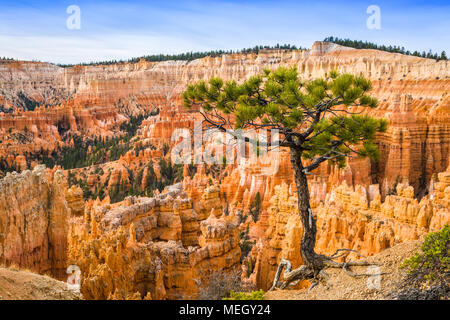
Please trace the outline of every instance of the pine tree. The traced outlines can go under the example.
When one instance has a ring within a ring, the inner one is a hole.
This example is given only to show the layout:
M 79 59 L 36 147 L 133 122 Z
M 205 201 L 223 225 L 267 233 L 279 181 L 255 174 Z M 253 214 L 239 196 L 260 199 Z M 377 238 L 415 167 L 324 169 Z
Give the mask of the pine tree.
M 404 54 L 416 56 L 421 57 L 425 57 L 443 60 L 443 59 L 447 60 L 446 56 L 439 58 L 437 53 L 432 54 L 431 49 L 428 55 L 425 51 L 421 53 L 414 51 L 412 54 L 408 49 L 405 53 L 405 47 L 393 46 L 388 47 L 384 45 L 377 45 L 377 44 L 365 41 L 366 42 L 359 41 L 357 40 L 343 39 L 332 37 L 328 37 L 323 40 L 326 42 L 330 42 L 338 44 L 349 47 L 360 49 L 375 49 L 390 52 L 398 52 Z
M 312 278 L 316 279 L 324 267 L 349 267 L 358 263 L 341 264 L 333 261 L 334 256 L 328 257 L 314 252 L 316 241 L 316 224 L 310 205 L 307 175 L 322 163 L 328 161 L 343 166 L 347 157 L 353 154 L 370 157 L 376 160 L 379 156 L 379 151 L 375 143 L 375 134 L 386 130 L 387 122 L 349 111 L 351 106 L 376 108 L 378 101 L 367 93 L 371 90 L 371 82 L 363 77 L 349 74 L 339 74 L 333 70 L 328 77 L 309 81 L 300 79 L 295 67 L 289 69 L 282 67 L 274 71 L 266 69 L 263 74 L 252 77 L 240 84 L 233 81 L 224 82 L 221 78 L 214 78 L 194 84 L 190 84 L 183 94 L 184 103 L 187 108 L 198 108 L 203 117 L 205 126 L 215 128 L 223 132 L 227 132 L 235 138 L 240 138 L 251 144 L 270 147 L 275 145 L 288 148 L 295 175 L 295 182 L 297 187 L 298 207 L 303 227 L 300 252 L 304 263 L 302 267 L 289 273 L 291 277 L 281 285 L 285 287 L 294 280 Z M 239 134 L 232 128 L 245 129 L 279 129 L 280 139 L 274 142 L 262 142 Z M 283 259 L 273 286 L 277 286 L 279 277 L 283 268 L 290 269 L 290 263 Z
M 257 222 L 261 209 L 261 196 L 259 192 L 256 193 L 255 198 L 252 203 L 250 210 L 250 214 L 252 215 L 254 223 L 255 222 Z

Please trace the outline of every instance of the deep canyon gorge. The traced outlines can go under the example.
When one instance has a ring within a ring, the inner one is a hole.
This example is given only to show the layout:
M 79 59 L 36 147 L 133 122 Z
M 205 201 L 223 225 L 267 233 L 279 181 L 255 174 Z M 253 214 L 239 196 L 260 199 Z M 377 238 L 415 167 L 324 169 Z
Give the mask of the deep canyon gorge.
M 184 108 L 181 95 L 189 83 L 218 76 L 226 80 L 241 81 L 261 72 L 265 68 L 275 69 L 280 66 L 295 66 L 303 79 L 325 78 L 331 70 L 365 76 L 373 82 L 372 94 L 380 101 L 379 107 L 368 111 L 371 116 L 388 120 L 387 131 L 376 136 L 381 157 L 379 161 L 362 158 L 351 158 L 344 169 L 324 163 L 309 176 L 311 203 L 318 230 L 316 251 L 329 255 L 339 248 L 355 249 L 368 257 L 402 242 L 420 239 L 450 223 L 450 62 L 367 49 L 354 49 L 327 42 L 315 42 L 310 50 L 262 50 L 258 53 L 238 53 L 187 61 L 141 62 L 104 65 L 62 67 L 42 62 L 0 61 L 0 265 L 13 265 L 62 280 L 67 278 L 66 269 L 70 264 L 81 268 L 81 292 L 86 299 L 194 299 L 199 297 L 201 286 L 216 272 L 233 275 L 242 269 L 241 282 L 254 288 L 266 290 L 271 286 L 280 258 L 289 259 L 295 268 L 301 265 L 300 246 L 302 226 L 298 213 L 293 170 L 287 149 L 279 151 L 279 169 L 272 174 L 266 174 L 262 163 L 247 161 L 225 165 L 177 165 L 171 162 L 172 134 L 177 129 L 194 128 L 194 123 L 203 119 L 197 111 Z

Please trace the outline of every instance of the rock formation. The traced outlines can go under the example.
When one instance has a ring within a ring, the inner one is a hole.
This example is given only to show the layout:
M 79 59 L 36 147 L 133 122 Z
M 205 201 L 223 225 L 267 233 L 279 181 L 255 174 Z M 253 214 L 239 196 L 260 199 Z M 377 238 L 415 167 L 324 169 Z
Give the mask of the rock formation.
M 49 274 L 60 279 L 65 278 L 67 257 L 67 242 L 68 220 L 70 209 L 65 199 L 64 192 L 68 186 L 62 172 L 47 173 L 44 166 L 38 166 L 32 171 L 27 170 L 20 174 L 15 173 L 9 174 L 0 181 L 0 263 L 4 265 L 15 265 L 19 267 L 43 274 Z
M 401 242 L 420 239 L 429 232 L 440 230 L 445 224 L 450 224 L 450 208 L 448 204 L 450 191 L 450 165 L 446 172 L 438 173 L 438 181 L 434 183 L 434 191 L 429 197 L 425 197 L 419 202 L 414 196 L 414 188 L 406 184 L 398 184 L 394 194 L 386 196 L 384 203 L 380 199 L 379 186 L 372 185 L 366 188 L 360 185 L 353 187 L 344 182 L 329 193 L 325 201 L 314 208 L 313 213 L 317 223 L 317 237 L 316 252 L 324 254 L 331 254 L 340 248 L 354 249 L 367 256 L 372 255 Z M 251 252 L 256 262 L 254 278 L 258 287 L 269 288 L 281 257 L 290 260 L 295 268 L 302 264 L 300 253 L 300 243 L 302 229 L 297 207 L 297 198 L 295 192 L 295 185 L 283 184 L 275 187 L 275 194 L 271 199 L 267 217 L 261 220 L 258 224 L 263 224 L 266 231 L 258 250 Z M 350 255 L 350 259 L 359 257 Z
M 299 252 L 301 225 L 296 210 L 295 186 L 288 151 L 281 148 L 278 155 L 272 154 L 270 165 L 277 159 L 278 171 L 267 173 L 268 165 L 248 158 L 225 167 L 198 164 L 193 171 L 185 164 L 182 186 L 175 186 L 152 198 L 131 197 L 112 205 L 108 198 L 83 202 L 83 192 L 103 187 L 105 192 L 123 183 L 129 189 L 132 176 L 143 170 L 140 185 L 145 189 L 149 170 L 146 166 L 152 160 L 157 178 L 161 178 L 158 160 L 170 158 L 167 153 L 176 142 L 170 138 L 176 129 L 192 129 L 201 116 L 194 110 L 187 110 L 182 106 L 181 94 L 188 83 L 215 76 L 239 81 L 260 72 L 267 67 L 296 66 L 302 78 L 325 77 L 330 70 L 364 75 L 373 81 L 373 94 L 380 102 L 380 107 L 369 112 L 372 116 L 385 118 L 389 121 L 388 131 L 376 137 L 382 154 L 379 162 L 356 158 L 350 160 L 344 170 L 324 163 L 309 178 L 312 205 L 318 226 L 317 251 L 328 254 L 341 247 L 357 249 L 368 256 L 402 241 L 417 239 L 449 222 L 450 198 L 450 150 L 450 62 L 433 60 L 374 50 L 359 50 L 317 41 L 311 49 L 298 51 L 264 50 L 256 54 L 232 54 L 192 61 L 138 62 L 63 68 L 40 62 L 0 62 L 0 159 L 24 173 L 7 175 L 0 184 L 0 263 L 11 264 L 63 278 L 68 264 L 80 265 L 83 275 L 82 292 L 89 299 L 140 298 L 164 299 L 195 298 L 198 294 L 198 285 L 210 271 L 222 270 L 226 272 L 240 266 L 239 232 L 247 231 L 250 239 L 256 243 L 244 265 L 251 281 L 265 289 L 271 281 L 280 257 L 290 259 L 295 267 L 302 263 Z M 122 124 L 131 116 L 144 113 L 148 115 L 130 142 L 132 149 L 117 160 L 72 170 L 71 174 L 86 181 L 86 188 L 67 187 L 61 171 L 46 171 L 41 167 L 26 171 L 38 164 L 33 155 L 38 152 L 50 153 L 73 144 L 71 136 L 94 137 L 117 137 Z M 261 195 L 261 212 L 255 224 L 247 214 L 257 193 Z
M 65 144 L 60 136 L 66 132 L 80 132 L 84 135 L 114 135 L 118 126 L 128 115 L 144 110 L 160 110 L 159 114 L 151 117 L 144 123 L 141 136 L 159 147 L 164 143 L 169 143 L 173 131 L 178 128 L 192 128 L 194 121 L 199 118 L 194 110 L 188 111 L 183 108 L 180 94 L 189 82 L 220 76 L 226 80 L 235 79 L 239 81 L 262 71 L 264 67 L 276 68 L 281 65 L 295 65 L 301 76 L 307 79 L 324 76 L 332 69 L 355 74 L 363 74 L 373 81 L 373 94 L 380 100 L 380 107 L 373 112 L 373 116 L 386 117 L 391 122 L 387 133 L 378 137 L 383 158 L 379 164 L 362 163 L 350 164 L 351 170 L 360 172 L 361 177 L 354 177 L 356 184 L 378 184 L 382 185 L 382 198 L 398 178 L 414 186 L 416 195 L 423 194 L 429 185 L 432 174 L 446 169 L 450 146 L 450 98 L 448 94 L 450 87 L 449 62 L 433 60 L 374 50 L 359 50 L 316 41 L 311 50 L 294 51 L 265 50 L 257 54 L 232 54 L 214 58 L 208 57 L 189 62 L 183 61 L 145 62 L 61 68 L 43 63 L 25 62 L 4 63 L 0 69 L 0 86 L 6 90 L 2 97 L 14 105 L 13 98 L 19 96 L 18 89 L 45 107 L 39 107 L 34 111 L 14 113 L 4 113 L 0 115 L 0 131 L 5 138 L 0 143 L 0 154 L 18 156 L 25 151 L 54 150 L 57 145 Z M 60 97 L 57 107 L 48 101 L 58 100 L 54 96 Z M 42 83 L 36 90 L 32 83 Z M 267 202 L 272 194 L 263 199 Z M 28 133 L 22 136 L 26 127 Z
M 210 205 L 221 202 L 213 199 L 219 195 L 213 189 L 205 192 L 200 206 L 204 209 L 209 209 L 210 215 L 204 215 L 193 209 L 192 201 L 179 184 L 168 188 L 167 192 L 153 198 L 128 198 L 121 203 L 110 205 L 95 204 L 86 212 L 86 216 L 71 224 L 69 247 L 69 262 L 81 267 L 83 279 L 81 288 L 84 298 L 90 299 L 139 298 L 168 299 L 195 298 L 198 294 L 198 284 L 214 271 L 226 272 L 238 268 L 240 256 L 238 228 L 234 216 L 214 215 L 218 208 Z

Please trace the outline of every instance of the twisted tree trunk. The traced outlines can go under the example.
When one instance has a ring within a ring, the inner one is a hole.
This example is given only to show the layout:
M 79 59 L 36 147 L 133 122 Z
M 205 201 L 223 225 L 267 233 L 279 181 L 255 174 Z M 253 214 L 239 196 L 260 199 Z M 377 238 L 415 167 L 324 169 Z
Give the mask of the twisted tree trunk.
M 363 273 L 357 274 L 349 271 L 347 267 L 356 266 L 362 266 L 377 265 L 363 260 L 351 262 L 352 261 L 338 263 L 332 260 L 344 257 L 351 252 L 355 253 L 359 256 L 365 258 L 358 251 L 351 249 L 338 249 L 333 255 L 329 256 L 318 254 L 314 251 L 317 231 L 316 224 L 310 205 L 310 197 L 306 172 L 301 159 L 302 152 L 291 148 L 291 160 L 293 168 L 295 172 L 295 180 L 297 188 L 298 202 L 298 207 L 303 227 L 303 230 L 300 249 L 304 265 L 292 271 L 292 266 L 289 261 L 282 258 L 276 272 L 272 287 L 269 290 L 277 288 L 283 289 L 301 280 L 313 279 L 311 285 L 308 291 L 318 284 L 321 279 L 329 277 L 324 271 L 325 268 L 341 268 L 349 275 L 354 277 L 361 276 L 371 276 L 376 275 Z M 284 268 L 283 282 L 279 282 Z
M 291 148 L 291 161 L 295 174 L 295 181 L 297 189 L 298 203 L 298 208 L 303 226 L 303 230 L 301 242 L 301 254 L 304 264 L 314 270 L 314 274 L 317 275 L 323 268 L 323 259 L 320 258 L 320 255 L 316 254 L 314 250 L 316 242 L 316 233 L 317 235 L 316 223 L 310 205 L 310 196 L 308 186 L 307 176 L 305 172 L 301 157 L 302 152 Z

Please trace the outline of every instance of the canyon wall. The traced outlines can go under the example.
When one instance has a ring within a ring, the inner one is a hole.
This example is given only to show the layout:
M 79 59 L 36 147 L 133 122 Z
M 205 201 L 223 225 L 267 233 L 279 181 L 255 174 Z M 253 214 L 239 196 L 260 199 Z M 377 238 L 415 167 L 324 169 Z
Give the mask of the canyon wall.
M 153 198 L 140 198 L 130 197 L 122 202 L 113 205 L 96 202 L 88 204 L 85 217 L 72 221 L 69 242 L 69 263 L 80 266 L 82 273 L 81 291 L 85 299 L 191 299 L 199 296 L 199 287 L 207 285 L 208 278 L 215 270 L 225 274 L 239 268 L 240 256 L 238 224 L 234 216 L 224 216 L 222 212 L 217 188 L 211 186 L 205 190 L 199 205 L 202 209 L 197 211 L 193 209 L 193 202 L 182 189 L 181 183 L 168 188 L 165 192 Z
M 395 191 L 382 202 L 378 185 L 371 185 L 367 188 L 360 185 L 353 187 L 344 182 L 327 194 L 326 200 L 313 206 L 313 215 L 317 225 L 317 237 L 316 252 L 329 255 L 341 248 L 354 249 L 366 256 L 372 255 L 401 242 L 420 239 L 428 233 L 439 230 L 446 224 L 450 224 L 450 165 L 445 172 L 439 173 L 436 180 L 432 182 L 432 194 L 419 201 L 414 197 L 414 187 L 402 183 L 398 184 Z M 265 289 L 269 288 L 281 258 L 290 260 L 295 268 L 302 264 L 300 249 L 302 226 L 298 212 L 296 191 L 295 184 L 288 185 L 284 183 L 275 187 L 275 193 L 270 201 L 270 205 L 267 211 L 253 228 L 265 231 L 264 236 L 259 238 L 260 243 L 254 247 L 251 258 L 255 266 L 252 277 L 258 287 Z M 350 254 L 348 259 L 359 259 L 355 254 Z
M 177 128 L 191 127 L 198 114 L 183 108 L 180 95 L 188 83 L 216 76 L 229 80 L 242 80 L 262 71 L 264 67 L 275 68 L 281 65 L 296 66 L 301 77 L 308 79 L 325 76 L 332 69 L 366 76 L 373 81 L 373 93 L 380 101 L 380 107 L 370 112 L 375 116 L 387 118 L 390 122 L 389 131 L 378 137 L 383 160 L 378 164 L 365 163 L 363 168 L 356 164 L 351 170 L 364 172 L 365 185 L 377 183 L 382 187 L 382 196 L 398 179 L 414 186 L 417 196 L 427 188 L 432 174 L 444 171 L 447 166 L 450 140 L 450 98 L 448 94 L 450 88 L 449 61 L 439 61 L 374 50 L 359 50 L 316 41 L 311 50 L 296 51 L 264 50 L 258 53 L 225 55 L 213 58 L 209 57 L 189 62 L 185 61 L 146 62 L 62 68 L 42 63 L 20 62 L 2 64 L 0 71 L 0 86 L 7 93 L 2 96 L 9 101 L 18 87 L 30 98 L 54 87 L 57 92 L 64 90 L 68 95 L 59 95 L 63 100 L 57 107 L 51 106 L 43 110 L 0 115 L 0 133 L 5 137 L 0 144 L 0 154 L 21 155 L 26 144 L 32 151 L 40 146 L 52 150 L 56 144 L 63 144 L 59 133 L 69 131 L 79 131 L 89 135 L 111 135 L 117 132 L 117 124 L 124 120 L 125 114 L 132 114 L 140 110 L 161 110 L 160 114 L 149 118 L 142 130 L 142 136 L 158 144 L 170 141 L 171 133 Z M 24 126 L 28 128 L 25 137 L 15 135 L 14 127 L 23 135 Z
M 71 144 L 70 135 L 113 137 L 120 133 L 120 126 L 130 115 L 159 110 L 144 120 L 133 141 L 147 147 L 141 154 L 129 152 L 116 161 L 102 164 L 103 175 L 90 167 L 80 169 L 90 186 L 128 181 L 129 173 L 150 161 L 164 156 L 162 150 L 165 145 L 173 146 L 172 133 L 177 129 L 192 128 L 201 117 L 195 110 L 185 110 L 180 95 L 189 83 L 215 76 L 240 81 L 260 72 L 267 67 L 296 66 L 302 78 L 324 77 L 331 70 L 363 75 L 373 81 L 373 94 L 380 102 L 380 107 L 369 111 L 371 115 L 389 120 L 388 131 L 376 137 L 382 156 L 379 163 L 364 159 L 350 159 L 346 168 L 342 169 L 323 163 L 309 179 L 312 202 L 318 226 L 317 251 L 328 254 L 340 247 L 355 248 L 368 256 L 401 241 L 419 238 L 449 221 L 449 196 L 450 118 L 450 63 L 374 50 L 359 50 L 317 41 L 309 51 L 264 50 L 256 54 L 234 54 L 191 61 L 146 62 L 64 68 L 37 62 L 11 62 L 0 64 L 0 154 L 22 169 L 28 168 L 27 155 L 42 149 L 51 150 Z M 239 233 L 249 227 L 250 239 L 257 241 L 249 258 L 252 282 L 266 289 L 281 257 L 291 260 L 295 267 L 302 263 L 299 253 L 301 226 L 296 210 L 295 188 L 288 150 L 280 149 L 278 170 L 270 174 L 263 172 L 267 165 L 246 160 L 223 168 L 215 179 L 207 166 L 197 166 L 197 173 L 191 177 L 186 165 L 182 190 L 177 186 L 153 198 L 129 198 L 117 204 L 110 204 L 108 200 L 87 202 L 85 211 L 81 191 L 75 187 L 68 190 L 57 171 L 50 179 L 40 166 L 32 172 L 8 175 L 0 186 L 0 261 L 60 277 L 68 264 L 80 265 L 83 275 L 82 291 L 86 298 L 133 298 L 172 299 L 198 297 L 198 285 L 212 269 L 230 271 L 239 265 Z M 247 214 L 258 192 L 262 198 L 259 222 L 244 221 L 237 227 L 236 214 Z
M 69 188 L 63 171 L 47 169 L 43 166 L 36 166 L 33 171 L 27 170 L 21 173 L 10 173 L 0 180 L 0 264 L 28 270 L 63 280 L 67 278 L 66 270 L 69 265 L 78 265 L 83 273 L 81 290 L 85 299 L 192 299 L 198 297 L 200 289 L 206 287 L 212 273 L 232 274 L 240 268 L 239 226 L 238 219 L 233 215 L 224 216 L 218 187 L 212 186 L 205 187 L 195 204 L 182 189 L 182 185 L 178 184 L 168 187 L 166 191 L 152 198 L 129 197 L 117 204 L 110 204 L 109 199 L 84 202 L 81 188 L 73 186 Z
M 27 170 L 20 174 L 15 173 L 9 174 L 0 181 L 0 264 L 7 265 L 12 265 L 35 272 L 43 274 L 48 274 L 60 279 L 65 277 L 67 257 L 67 245 L 68 217 L 72 209 L 67 205 L 64 192 L 68 187 L 62 171 L 47 172 L 43 166 L 38 166 L 32 171 Z

